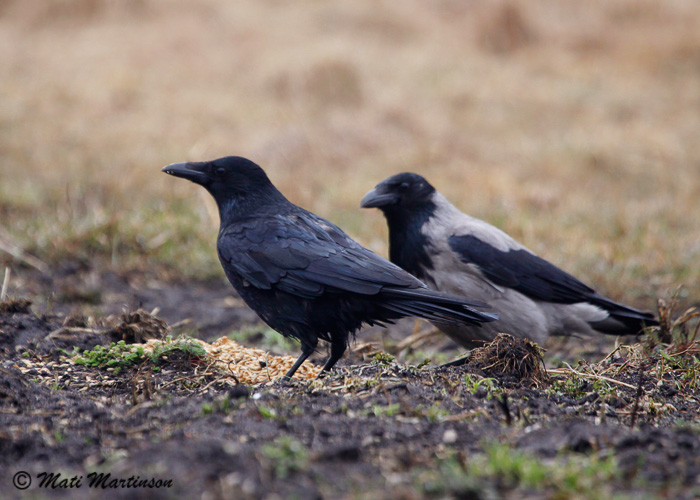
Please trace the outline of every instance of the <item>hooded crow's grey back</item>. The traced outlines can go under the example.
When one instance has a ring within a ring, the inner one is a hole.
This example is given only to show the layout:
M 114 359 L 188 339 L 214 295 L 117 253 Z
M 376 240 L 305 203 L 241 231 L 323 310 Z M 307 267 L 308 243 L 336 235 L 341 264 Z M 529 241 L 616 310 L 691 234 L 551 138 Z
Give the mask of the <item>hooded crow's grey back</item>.
M 385 324 L 405 316 L 416 316 L 436 321 L 475 326 L 498 318 L 495 314 L 478 312 L 470 307 L 489 307 L 483 303 L 430 290 L 415 277 L 358 244 L 330 222 L 291 203 L 272 184 L 263 170 L 253 162 L 240 157 L 227 157 L 208 162 L 171 164 L 162 170 L 167 173 L 188 179 L 203 186 L 212 194 L 219 208 L 221 223 L 217 243 L 218 256 L 228 278 L 243 300 L 270 326 L 282 334 L 301 340 L 302 353 L 285 376 L 290 377 L 315 349 L 320 338 L 331 343 L 331 354 L 323 369 L 328 371 L 344 353 L 349 337 L 363 324 Z
M 552 335 L 569 335 L 596 331 L 609 334 L 637 334 L 643 327 L 658 324 L 652 315 L 614 302 L 600 295 L 571 275 L 533 253 L 501 230 L 483 221 L 462 213 L 421 176 L 413 173 L 401 173 L 382 181 L 362 199 L 361 206 L 365 208 L 379 208 L 384 214 L 388 223 L 390 260 L 419 278 L 436 290 L 463 295 L 490 303 L 499 315 L 499 321 L 479 329 L 435 323 L 458 343 L 471 348 L 478 341 L 492 340 L 499 331 L 542 342 Z

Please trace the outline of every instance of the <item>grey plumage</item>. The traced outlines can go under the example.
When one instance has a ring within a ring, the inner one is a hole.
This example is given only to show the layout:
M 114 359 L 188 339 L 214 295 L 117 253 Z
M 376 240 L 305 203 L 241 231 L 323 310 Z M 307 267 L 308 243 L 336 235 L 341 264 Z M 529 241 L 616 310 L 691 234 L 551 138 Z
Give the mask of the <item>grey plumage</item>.
M 387 218 L 390 242 L 390 260 L 415 275 L 436 290 L 476 298 L 489 303 L 499 314 L 499 322 L 483 325 L 481 329 L 434 323 L 459 344 L 469 347 L 491 340 L 501 331 L 543 343 L 549 336 L 600 333 L 621 335 L 638 333 L 643 327 L 658 324 L 652 315 L 614 302 L 600 295 L 574 277 L 538 256 L 498 228 L 461 212 L 422 177 L 416 174 L 404 173 L 385 179 L 363 198 L 361 206 L 365 208 L 379 208 Z
M 497 315 L 472 309 L 486 304 L 430 290 L 413 276 L 358 244 L 332 223 L 291 203 L 271 182 L 263 170 L 249 159 L 232 156 L 211 161 L 172 164 L 162 170 L 168 174 L 187 179 L 206 188 L 217 203 L 221 219 L 217 248 L 220 261 L 228 279 L 244 301 L 270 326 L 285 336 L 296 338 L 301 342 L 302 353 L 285 376 L 290 379 L 297 369 L 315 350 L 319 340 L 330 342 L 331 352 L 323 370 L 330 370 L 345 352 L 348 341 L 363 324 L 383 325 L 407 316 L 475 325 L 496 320 Z

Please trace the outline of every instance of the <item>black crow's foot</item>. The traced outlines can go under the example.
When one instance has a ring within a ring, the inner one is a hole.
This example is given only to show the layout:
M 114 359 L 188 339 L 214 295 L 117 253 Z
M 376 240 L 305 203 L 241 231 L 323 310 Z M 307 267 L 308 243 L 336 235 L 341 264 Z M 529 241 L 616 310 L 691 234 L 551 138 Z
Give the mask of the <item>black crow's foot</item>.
M 278 387 L 290 387 L 294 385 L 294 382 L 292 378 L 287 375 L 285 375 L 273 382 L 273 386 Z
M 471 353 L 465 356 L 441 365 L 439 365 L 439 368 L 456 367 L 465 365 L 469 360 L 471 356 Z

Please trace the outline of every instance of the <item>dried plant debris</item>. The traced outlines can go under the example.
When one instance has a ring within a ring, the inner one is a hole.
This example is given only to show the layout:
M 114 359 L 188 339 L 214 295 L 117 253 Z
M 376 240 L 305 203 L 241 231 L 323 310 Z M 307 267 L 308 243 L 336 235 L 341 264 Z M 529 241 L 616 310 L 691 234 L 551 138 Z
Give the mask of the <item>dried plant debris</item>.
M 692 418 L 693 410 L 699 404 L 700 378 L 700 340 L 685 345 L 683 350 L 679 350 L 673 345 L 664 346 L 660 343 L 651 351 L 645 343 L 618 346 L 598 363 L 579 362 L 576 366 L 549 370 L 551 382 L 544 392 L 550 395 L 565 395 L 578 401 L 589 402 L 600 407 L 596 411 L 608 416 L 625 421 L 631 427 L 646 422 L 658 422 L 664 419 Z
M 129 344 L 142 343 L 150 339 L 164 339 L 170 329 L 167 323 L 155 315 L 156 311 L 150 312 L 141 309 L 131 312 L 126 312 L 117 319 L 112 329 L 109 333 L 113 340 L 117 341 L 122 340 Z
M 73 376 L 66 379 L 66 374 L 73 373 L 79 368 L 100 372 L 97 376 L 103 385 L 114 385 L 117 381 L 109 382 L 110 377 L 147 369 L 162 373 L 166 370 L 177 373 L 176 382 L 186 381 L 191 389 L 199 389 L 214 380 L 225 385 L 247 384 L 254 385 L 275 382 L 283 376 L 295 360 L 294 356 L 275 356 L 264 350 L 247 348 L 223 336 L 212 344 L 200 340 L 185 337 L 174 339 L 169 337 L 164 340 L 152 339 L 142 344 L 128 344 L 124 341 L 114 342 L 107 346 L 98 345 L 93 348 L 59 361 L 48 362 L 40 357 L 27 355 L 17 367 L 24 373 L 36 377 L 36 381 L 63 388 L 65 384 L 79 385 L 82 389 L 83 377 Z M 300 367 L 294 378 L 302 380 L 313 380 L 320 372 L 320 367 L 307 362 Z M 166 386 L 173 382 L 166 377 L 160 382 Z
M 103 460 L 114 450 L 138 450 L 127 457 L 129 467 L 139 471 L 155 452 L 173 468 L 217 460 L 242 478 L 254 469 L 264 481 L 273 473 L 285 478 L 302 477 L 304 481 L 335 470 L 341 478 L 351 469 L 364 480 L 372 470 L 379 489 L 387 482 L 381 470 L 397 470 L 406 477 L 404 484 L 451 484 L 452 479 L 481 477 L 473 471 L 484 469 L 484 481 L 521 481 L 525 472 L 534 478 L 522 488 L 537 488 L 536 495 L 547 496 L 554 488 L 548 478 L 581 470 L 590 481 L 606 485 L 605 495 L 595 491 L 586 497 L 610 498 L 608 491 L 629 490 L 631 476 L 660 483 L 666 497 L 683 498 L 677 491 L 697 483 L 700 437 L 695 429 L 700 405 L 698 383 L 700 345 L 646 345 L 617 346 L 595 363 L 582 362 L 554 371 L 537 385 L 532 382 L 541 366 L 537 345 L 505 335 L 473 353 L 465 367 L 454 369 L 404 365 L 386 353 L 375 353 L 372 361 L 338 369 L 318 381 L 275 385 L 295 359 L 274 356 L 261 349 L 247 349 L 224 337 L 211 344 L 184 336 L 135 344 L 119 341 L 75 354 L 57 347 L 46 354 L 32 348 L 8 350 L 0 364 L 0 421 L 11 441 L 29 445 L 9 448 L 2 465 L 16 467 L 20 456 L 42 464 L 46 453 L 61 465 Z M 46 323 L 41 331 L 54 342 L 64 334 L 94 331 L 103 335 L 117 318 L 74 318 Z M 424 488 L 413 496 L 465 496 L 460 482 L 457 489 Z M 321 369 L 306 362 L 295 376 L 311 380 Z M 12 329 L 20 319 L 32 330 L 40 318 L 12 317 L 3 328 Z M 222 451 L 212 459 L 208 439 L 225 443 L 231 453 Z M 433 457 L 462 453 L 456 462 L 443 463 Z M 578 483 L 552 496 L 569 497 L 581 487 Z M 141 442 L 158 444 L 146 454 L 139 447 Z M 519 496 L 498 488 L 494 498 Z M 207 454 L 190 452 L 199 445 Z
M 606 368 L 606 372 L 613 372 L 617 378 L 630 377 L 634 378 L 640 370 L 658 387 L 668 387 L 675 391 L 685 393 L 689 395 L 696 394 L 700 391 L 700 340 L 686 345 L 681 351 L 674 344 L 663 348 L 659 346 L 650 351 L 644 344 L 637 344 L 621 346 L 604 360 L 598 364 Z
M 264 350 L 245 347 L 226 337 L 222 337 L 211 344 L 199 340 L 197 341 L 202 347 L 211 361 L 218 367 L 233 374 L 242 383 L 255 385 L 275 381 L 282 377 L 297 359 L 292 356 L 275 356 Z M 320 372 L 321 368 L 306 361 L 298 370 L 294 377 L 295 379 L 308 380 L 315 378 Z M 143 345 L 144 350 L 148 352 L 158 349 L 163 342 L 152 340 Z
M 659 325 L 649 329 L 651 334 L 647 336 L 646 340 L 651 348 L 658 343 L 677 346 L 679 350 L 683 350 L 687 344 L 691 344 L 695 342 L 700 332 L 700 310 L 696 307 L 691 307 L 675 318 L 675 310 L 678 306 L 678 296 L 682 288 L 678 288 L 671 296 L 668 300 L 660 298 L 658 301 Z
M 479 369 L 490 375 L 509 376 L 523 382 L 530 382 L 539 387 L 548 377 L 544 366 L 543 351 L 537 344 L 527 339 L 515 337 L 501 332 L 490 344 L 472 350 L 466 361 L 467 367 Z
M 21 299 L 7 299 L 0 302 L 0 314 L 11 314 L 16 313 L 25 314 L 30 312 L 30 307 L 32 303 L 30 300 L 19 298 Z
M 149 394 L 170 386 L 186 392 L 202 392 L 208 389 L 210 384 L 217 383 L 221 386 L 236 386 L 239 382 L 219 369 L 215 369 L 206 352 L 197 340 L 189 338 L 173 339 L 169 337 L 164 341 L 154 342 L 148 346 L 141 344 L 127 344 L 123 341 L 112 343 L 108 346 L 98 345 L 91 350 L 66 355 L 59 360 L 49 360 L 50 356 L 43 356 L 27 351 L 21 359 L 14 363 L 14 367 L 27 376 L 30 381 L 46 385 L 55 390 L 71 389 L 80 392 L 92 391 L 112 393 L 125 386 L 132 388 L 134 392 Z

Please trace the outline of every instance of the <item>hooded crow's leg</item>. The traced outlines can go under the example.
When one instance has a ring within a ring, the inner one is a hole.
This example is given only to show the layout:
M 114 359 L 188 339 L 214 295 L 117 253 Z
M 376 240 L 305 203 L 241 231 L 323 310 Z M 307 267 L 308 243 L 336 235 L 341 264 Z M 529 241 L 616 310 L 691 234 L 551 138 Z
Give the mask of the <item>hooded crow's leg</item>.
M 314 342 L 309 342 L 308 340 L 302 341 L 302 352 L 295 362 L 292 366 L 284 376 L 283 379 L 287 380 L 291 379 L 297 370 L 306 359 L 315 351 L 317 343 L 316 337 L 310 337 L 316 341 Z

